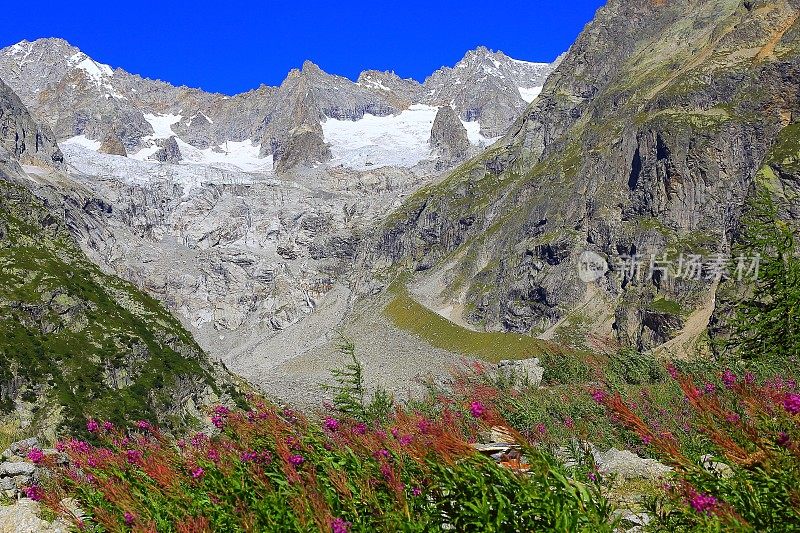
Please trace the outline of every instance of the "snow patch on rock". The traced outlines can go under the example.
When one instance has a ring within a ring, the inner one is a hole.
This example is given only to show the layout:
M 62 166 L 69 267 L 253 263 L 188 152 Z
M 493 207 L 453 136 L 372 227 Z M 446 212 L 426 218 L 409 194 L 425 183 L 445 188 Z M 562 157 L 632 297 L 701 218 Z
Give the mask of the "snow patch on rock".
M 537 98 L 542 91 L 543 87 L 539 86 L 540 87 L 520 87 L 518 88 L 521 98 L 530 104 L 533 100 Z
M 432 154 L 428 141 L 430 137 L 433 123 L 439 108 L 435 106 L 416 104 L 396 115 L 378 116 L 368 114 L 356 121 L 328 118 L 322 125 L 325 142 L 330 144 L 333 157 L 331 164 L 361 170 L 386 166 L 393 166 L 409 168 L 431 158 Z M 481 147 L 487 146 L 496 140 L 487 138 L 480 134 L 480 124 L 476 122 L 463 122 L 471 144 Z

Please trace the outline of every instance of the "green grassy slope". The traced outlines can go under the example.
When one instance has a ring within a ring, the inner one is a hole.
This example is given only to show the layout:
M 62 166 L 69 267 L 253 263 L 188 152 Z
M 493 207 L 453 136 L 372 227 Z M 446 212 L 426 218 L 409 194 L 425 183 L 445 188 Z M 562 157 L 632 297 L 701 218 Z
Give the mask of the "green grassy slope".
M 88 416 L 121 422 L 142 419 L 158 420 L 174 426 L 187 422 L 181 405 L 190 398 L 197 403 L 202 397 L 222 394 L 216 382 L 217 373 L 188 332 L 156 301 L 120 279 L 103 273 L 85 257 L 58 220 L 26 190 L 0 181 L 0 413 L 26 408 L 41 425 L 62 425 L 79 430 Z M 63 409 L 59 420 L 52 420 L 60 405 Z

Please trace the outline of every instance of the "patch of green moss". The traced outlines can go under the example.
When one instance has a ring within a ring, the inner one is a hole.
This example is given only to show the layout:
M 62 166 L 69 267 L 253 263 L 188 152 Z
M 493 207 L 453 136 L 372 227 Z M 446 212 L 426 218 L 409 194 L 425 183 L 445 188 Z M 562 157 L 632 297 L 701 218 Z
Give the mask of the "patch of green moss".
M 651 302 L 649 308 L 653 311 L 664 314 L 680 315 L 684 312 L 679 302 L 678 302 L 661 297 Z

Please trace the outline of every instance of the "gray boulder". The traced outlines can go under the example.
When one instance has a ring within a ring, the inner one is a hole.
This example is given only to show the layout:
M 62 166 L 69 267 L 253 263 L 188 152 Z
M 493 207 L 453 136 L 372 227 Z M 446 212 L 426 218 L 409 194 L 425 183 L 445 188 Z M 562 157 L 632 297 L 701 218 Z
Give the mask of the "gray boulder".
M 671 468 L 653 459 L 642 458 L 628 450 L 619 450 L 614 447 L 604 452 L 596 450 L 592 450 L 592 454 L 600 472 L 604 474 L 612 474 L 617 476 L 619 480 L 644 479 L 655 480 L 665 476 L 671 472 Z
M 513 380 L 516 384 L 534 387 L 540 386 L 543 378 L 544 368 L 542 367 L 538 358 L 529 358 L 531 359 L 513 360 L 502 360 L 497 365 L 497 373 L 509 381 Z
M 274 165 L 276 172 L 286 172 L 298 167 L 307 167 L 330 160 L 332 157 L 329 145 L 325 143 L 321 134 L 309 128 L 297 128 L 291 132 L 287 142 L 277 155 Z

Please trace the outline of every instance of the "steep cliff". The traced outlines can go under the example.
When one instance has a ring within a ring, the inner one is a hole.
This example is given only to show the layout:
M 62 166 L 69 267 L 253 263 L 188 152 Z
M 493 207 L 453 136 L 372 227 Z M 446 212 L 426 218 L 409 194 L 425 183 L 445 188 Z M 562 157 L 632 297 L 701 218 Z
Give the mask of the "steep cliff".
M 36 124 L 19 98 L 7 85 L 0 79 L 0 162 L 7 162 L 14 160 L 22 162 L 49 166 L 60 165 L 63 161 L 63 156 L 58 147 L 54 136 L 51 131 Z
M 396 271 L 398 264 L 417 272 L 411 284 L 423 287 L 429 305 L 464 309 L 458 319 L 476 329 L 518 331 L 567 338 L 570 333 L 594 331 L 640 348 L 655 347 L 675 335 L 708 299 L 716 284 L 705 263 L 696 279 L 664 272 L 649 276 L 612 268 L 588 284 L 579 278 L 578 264 L 584 251 L 592 251 L 613 267 L 635 258 L 646 271 L 651 257 L 664 258 L 677 265 L 682 254 L 709 259 L 728 252 L 746 199 L 752 190 L 754 177 L 781 131 L 797 122 L 799 106 L 800 45 L 797 2 L 724 0 L 630 1 L 611 0 L 586 28 L 547 81 L 543 91 L 499 144 L 457 169 L 443 181 L 414 194 L 385 224 L 378 243 L 364 249 L 364 259 L 376 269 Z M 797 181 L 784 179 L 785 196 L 796 199 Z M 797 217 L 797 207 L 786 207 L 784 216 Z

